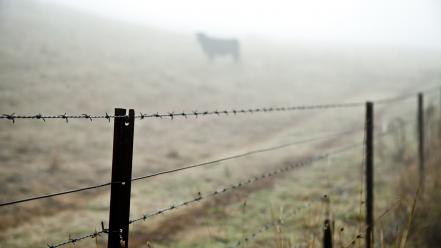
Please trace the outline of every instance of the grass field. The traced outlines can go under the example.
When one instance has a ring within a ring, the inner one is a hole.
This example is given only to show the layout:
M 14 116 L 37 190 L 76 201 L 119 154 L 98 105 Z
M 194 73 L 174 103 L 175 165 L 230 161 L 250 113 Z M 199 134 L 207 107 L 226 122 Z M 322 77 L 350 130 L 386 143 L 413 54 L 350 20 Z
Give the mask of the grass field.
M 250 37 L 240 37 L 244 57 L 239 65 L 226 58 L 209 63 L 200 50 L 193 34 L 176 33 L 105 19 L 46 3 L 25 0 L 21 1 L 0 1 L 0 113 L 32 114 L 36 113 L 55 114 L 112 113 L 115 107 L 133 108 L 142 113 L 281 106 L 359 101 L 395 96 L 438 85 L 441 80 L 441 54 L 424 51 L 411 51 L 382 47 L 353 47 L 311 46 L 301 43 L 277 42 Z M 133 172 L 137 176 L 261 148 L 352 129 L 360 130 L 346 136 L 226 162 L 216 166 L 134 183 L 131 213 L 133 218 L 193 197 L 199 192 L 205 193 L 295 161 L 304 156 L 362 139 L 364 108 L 354 109 L 245 115 L 236 117 L 164 120 L 152 119 L 136 121 Z M 319 199 L 325 194 L 329 195 L 338 225 L 352 227 L 359 222 L 359 181 L 362 149 L 352 153 L 257 184 L 215 200 L 208 200 L 142 224 L 135 224 L 132 231 L 134 247 L 145 247 L 147 241 L 155 247 L 222 247 L 242 238 L 266 222 L 274 219 L 307 202 L 313 205 L 288 221 L 279 231 L 284 233 L 278 240 L 273 230 L 265 233 L 246 247 L 291 247 L 285 242 L 306 243 L 320 240 L 317 227 L 322 220 L 323 205 Z M 104 120 L 70 120 L 68 124 L 61 120 L 17 120 L 14 124 L 8 121 L 0 121 L 0 202 L 110 181 L 113 125 Z M 49 242 L 56 242 L 86 232 L 92 231 L 108 218 L 109 189 L 104 189 L 18 205 L 0 209 L 0 247 L 43 247 Z M 399 105 L 379 106 L 376 119 L 379 130 L 398 116 L 407 119 L 415 116 L 415 101 L 409 100 Z M 389 187 L 398 180 L 394 174 L 395 161 L 385 159 L 384 172 L 379 179 L 378 213 L 393 200 L 394 189 Z M 77 243 L 77 247 L 96 247 L 95 240 Z M 343 238 L 347 242 L 355 233 L 354 229 L 348 229 Z M 437 104 L 435 95 L 426 101 Z M 105 239 L 100 237 L 98 244 L 102 245 Z M 284 246 L 273 243 L 284 241 Z

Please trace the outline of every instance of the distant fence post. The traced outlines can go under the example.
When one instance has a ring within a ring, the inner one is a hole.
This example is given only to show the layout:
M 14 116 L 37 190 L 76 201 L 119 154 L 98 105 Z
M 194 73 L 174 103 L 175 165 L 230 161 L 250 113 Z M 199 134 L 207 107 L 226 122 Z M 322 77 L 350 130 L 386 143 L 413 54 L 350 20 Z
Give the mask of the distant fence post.
M 373 233 L 374 223 L 373 206 L 374 198 L 373 179 L 374 167 L 373 169 L 374 161 L 373 162 L 374 154 L 374 117 L 374 107 L 372 102 L 367 102 L 366 105 L 366 140 L 365 148 L 366 160 L 365 176 L 366 178 L 366 215 L 366 233 L 365 240 L 366 248 L 370 248 L 373 247 L 374 237 Z
M 332 228 L 331 223 L 329 219 L 325 219 L 324 223 L 323 238 L 323 248 L 332 248 Z
M 325 203 L 325 220 L 323 226 L 323 248 L 332 248 L 333 238 L 333 228 L 332 224 L 330 220 L 330 197 L 327 196 L 329 195 L 324 195 L 323 200 L 324 205 Z
M 422 93 L 419 93 L 418 96 L 418 143 L 419 163 L 419 183 L 422 187 L 424 184 L 424 177 L 425 170 L 424 172 L 425 157 L 424 150 L 425 152 L 424 141 L 424 97 Z
M 438 138 L 438 142 L 441 141 L 441 88 L 440 86 L 439 97 L 439 115 L 438 119 L 439 123 Z
M 134 110 L 130 108 L 128 116 L 125 109 L 116 108 L 115 111 L 115 116 L 126 116 L 128 117 L 114 117 L 114 124 L 113 154 L 112 165 L 112 180 L 110 202 L 109 227 L 108 244 L 108 248 L 117 248 L 128 247 L 129 222 L 130 206 L 131 181 L 132 171 L 133 146 L 134 128 Z

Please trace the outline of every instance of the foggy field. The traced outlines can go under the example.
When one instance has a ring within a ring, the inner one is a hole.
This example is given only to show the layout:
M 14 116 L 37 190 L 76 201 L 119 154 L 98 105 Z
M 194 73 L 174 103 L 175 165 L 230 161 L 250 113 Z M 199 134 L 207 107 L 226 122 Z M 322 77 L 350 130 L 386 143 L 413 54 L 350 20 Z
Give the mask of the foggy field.
M 0 1 L 0 114 L 113 114 L 115 107 L 132 108 L 138 113 L 149 114 L 189 111 L 230 110 L 235 108 L 280 107 L 366 101 L 393 97 L 441 86 L 441 53 L 422 49 L 408 49 L 385 46 L 337 46 L 303 42 L 279 41 L 248 35 L 238 37 L 241 43 L 241 60 L 237 63 L 227 56 L 211 62 L 205 57 L 192 33 L 165 31 L 157 28 L 99 17 L 52 3 L 36 1 Z M 133 177 L 305 139 L 351 130 L 350 134 L 268 153 L 250 156 L 202 168 L 132 183 L 131 219 L 195 197 L 200 192 L 204 194 L 297 161 L 302 158 L 363 140 L 364 107 L 356 108 L 252 114 L 201 118 L 136 119 L 133 167 Z M 306 245 L 313 239 L 321 240 L 317 226 L 321 225 L 324 208 L 319 198 L 326 194 L 330 197 L 337 225 L 349 228 L 342 236 L 347 241 L 354 236 L 360 220 L 358 192 L 363 151 L 361 147 L 308 167 L 287 173 L 222 197 L 197 203 L 131 227 L 131 247 L 146 247 L 147 241 L 154 247 L 224 247 L 240 239 L 274 217 L 312 201 L 312 207 L 287 222 L 282 234 L 272 229 L 246 247 L 291 247 L 275 245 L 277 235 L 284 235 L 293 242 Z M 15 120 L 15 124 L 3 118 L 0 123 L 0 203 L 13 200 L 108 182 L 111 174 L 113 121 L 77 119 L 63 120 Z M 0 247 L 41 247 L 99 229 L 102 220 L 107 226 L 110 188 L 96 190 L 0 208 Z M 401 182 L 398 172 L 400 164 L 391 157 L 378 157 L 378 199 L 375 206 L 378 215 L 393 203 Z M 380 132 L 397 117 L 412 121 L 416 116 L 416 99 L 411 99 L 399 104 L 381 105 L 376 110 L 376 126 Z M 414 166 L 414 129 L 408 128 L 406 132 L 410 138 L 405 146 L 407 164 Z M 106 247 L 107 236 L 101 236 L 96 243 L 92 238 L 74 247 Z M 385 140 L 383 152 L 394 154 L 395 145 L 392 137 Z M 432 94 L 426 98 L 426 103 L 439 106 L 439 95 Z

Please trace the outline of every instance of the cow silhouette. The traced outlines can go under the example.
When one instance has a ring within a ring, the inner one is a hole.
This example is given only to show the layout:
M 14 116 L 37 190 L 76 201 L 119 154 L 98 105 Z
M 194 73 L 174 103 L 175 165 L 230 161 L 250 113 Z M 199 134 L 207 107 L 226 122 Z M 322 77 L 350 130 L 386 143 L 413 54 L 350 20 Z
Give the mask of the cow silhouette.
M 222 39 L 218 38 L 210 37 L 203 33 L 196 33 L 197 39 L 203 51 L 210 60 L 210 61 L 214 60 L 218 56 L 227 56 L 231 55 L 235 61 L 240 61 L 240 42 L 236 39 Z

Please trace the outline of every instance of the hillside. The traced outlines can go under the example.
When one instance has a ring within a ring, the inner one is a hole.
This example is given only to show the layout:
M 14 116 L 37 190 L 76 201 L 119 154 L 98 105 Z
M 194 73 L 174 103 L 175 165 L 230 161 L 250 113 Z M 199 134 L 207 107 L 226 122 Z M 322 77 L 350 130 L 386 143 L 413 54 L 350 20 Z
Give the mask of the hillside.
M 134 108 L 137 113 L 225 109 L 355 101 L 392 96 L 436 85 L 441 81 L 441 55 L 421 51 L 407 51 L 385 48 L 309 46 L 305 44 L 272 41 L 250 37 L 240 37 L 243 57 L 241 63 L 235 64 L 227 58 L 209 63 L 200 50 L 193 34 L 173 33 L 145 26 L 135 25 L 97 17 L 59 6 L 35 1 L 0 1 L 0 113 L 33 114 L 79 114 L 112 113 L 115 107 Z M 110 173 L 113 126 L 105 121 L 70 120 L 67 124 L 61 120 L 17 120 L 14 124 L 8 121 L 0 121 L 0 202 L 109 181 Z M 165 168 L 171 168 L 224 155 L 291 140 L 362 125 L 362 109 L 358 112 L 337 113 L 341 123 L 332 122 L 336 117 L 330 114 L 302 113 L 276 114 L 276 118 L 263 115 L 244 116 L 239 118 L 208 118 L 204 120 L 138 120 L 136 124 L 134 175 L 139 175 Z M 93 229 L 106 214 L 107 190 L 0 209 L 0 246 L 25 247 L 30 243 L 42 245 L 51 240 L 65 238 L 67 233 Z M 174 189 L 166 189 L 153 197 L 158 200 L 145 208 L 153 208 L 172 199 L 190 194 L 199 186 L 190 185 L 181 192 L 171 193 Z M 284 156 L 265 159 L 278 163 L 294 154 L 282 154 Z M 226 181 L 211 174 L 210 186 Z M 237 176 L 246 175 L 247 171 L 235 168 Z M 197 173 L 197 177 L 207 174 L 203 169 Z M 263 161 L 255 160 L 262 164 L 255 168 L 264 168 Z M 47 224 L 47 229 L 41 229 L 42 223 Z M 136 209 L 143 210 L 139 201 Z M 38 227 L 40 234 L 31 231 Z M 325 129 L 320 123 L 328 123 Z

